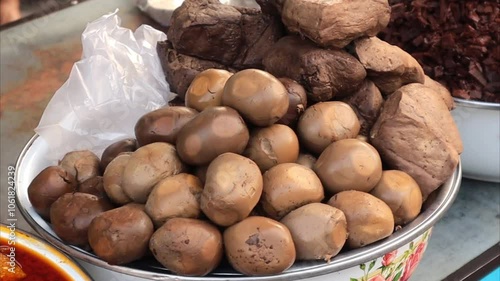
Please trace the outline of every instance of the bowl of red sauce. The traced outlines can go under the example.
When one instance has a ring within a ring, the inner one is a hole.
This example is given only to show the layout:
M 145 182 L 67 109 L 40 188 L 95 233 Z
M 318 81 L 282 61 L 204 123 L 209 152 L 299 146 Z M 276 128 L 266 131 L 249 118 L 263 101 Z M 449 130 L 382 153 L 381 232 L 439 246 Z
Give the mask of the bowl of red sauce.
M 17 229 L 14 224 L 10 225 L 6 225 L 2 223 L 0 226 L 0 280 L 5 281 L 84 281 L 92 281 L 88 274 L 73 260 L 52 246 L 37 237 Z

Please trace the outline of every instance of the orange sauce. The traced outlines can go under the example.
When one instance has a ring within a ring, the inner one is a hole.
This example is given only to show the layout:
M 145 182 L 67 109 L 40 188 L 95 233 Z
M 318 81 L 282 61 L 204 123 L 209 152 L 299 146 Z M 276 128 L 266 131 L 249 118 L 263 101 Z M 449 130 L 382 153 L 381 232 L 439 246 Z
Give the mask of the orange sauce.
M 52 264 L 47 258 L 32 251 L 28 248 L 17 243 L 14 245 L 8 245 L 8 241 L 2 237 L 0 240 L 0 252 L 5 255 L 9 255 L 11 252 L 10 248 L 15 247 L 15 259 L 17 263 L 22 269 L 26 275 L 24 279 L 16 280 L 23 281 L 68 281 L 73 279 L 67 275 L 67 274 L 61 271 Z

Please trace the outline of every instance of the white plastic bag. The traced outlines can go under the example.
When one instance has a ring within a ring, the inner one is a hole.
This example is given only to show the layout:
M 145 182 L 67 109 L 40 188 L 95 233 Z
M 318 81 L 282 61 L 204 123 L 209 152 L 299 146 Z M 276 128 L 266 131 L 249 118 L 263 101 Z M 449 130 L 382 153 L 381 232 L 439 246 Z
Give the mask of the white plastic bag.
M 156 50 L 156 42 L 166 40 L 165 34 L 149 26 L 143 25 L 134 32 L 120 26 L 121 21 L 116 12 L 104 16 L 88 24 L 82 35 L 83 54 L 81 60 L 74 65 L 68 79 L 54 95 L 45 110 L 38 126 L 35 130 L 47 143 L 51 152 L 47 157 L 52 161 L 62 158 L 65 153 L 73 150 L 90 149 L 100 157 L 104 149 L 110 144 L 121 139 L 134 136 L 134 127 L 137 120 L 146 113 L 161 107 L 174 98 L 175 94 L 171 93 L 164 76 Z

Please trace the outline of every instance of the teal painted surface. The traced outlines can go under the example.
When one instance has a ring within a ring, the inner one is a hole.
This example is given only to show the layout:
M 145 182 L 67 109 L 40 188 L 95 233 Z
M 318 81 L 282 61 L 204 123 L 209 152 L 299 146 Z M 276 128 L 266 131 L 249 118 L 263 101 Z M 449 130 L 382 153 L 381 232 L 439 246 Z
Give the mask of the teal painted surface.
M 497 269 L 492 272 L 482 279 L 480 280 L 483 281 L 496 281 L 500 280 L 500 267 L 497 268 Z

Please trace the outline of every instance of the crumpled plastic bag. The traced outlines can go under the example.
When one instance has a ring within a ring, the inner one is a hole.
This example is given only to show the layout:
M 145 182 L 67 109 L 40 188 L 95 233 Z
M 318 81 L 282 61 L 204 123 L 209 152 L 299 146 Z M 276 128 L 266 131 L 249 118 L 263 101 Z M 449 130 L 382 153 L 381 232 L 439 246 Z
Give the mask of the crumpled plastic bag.
M 129 137 L 134 137 L 134 127 L 137 120 L 146 113 L 164 106 L 176 96 L 169 89 L 156 50 L 157 41 L 167 40 L 164 33 L 146 25 L 142 25 L 134 32 L 120 26 L 121 21 L 116 12 L 104 16 L 88 24 L 82 35 L 83 54 L 82 59 L 74 64 L 68 79 L 54 95 L 47 106 L 35 131 L 49 146 L 48 160 L 54 161 L 63 157 L 65 153 L 75 150 L 89 149 L 100 157 L 104 149 L 113 142 Z

